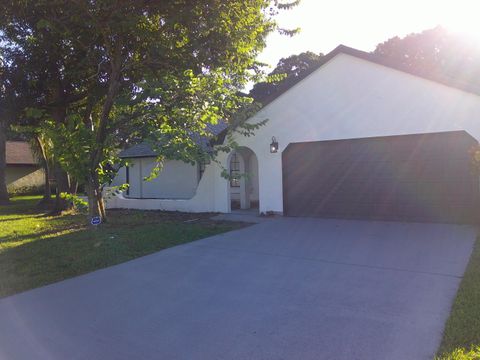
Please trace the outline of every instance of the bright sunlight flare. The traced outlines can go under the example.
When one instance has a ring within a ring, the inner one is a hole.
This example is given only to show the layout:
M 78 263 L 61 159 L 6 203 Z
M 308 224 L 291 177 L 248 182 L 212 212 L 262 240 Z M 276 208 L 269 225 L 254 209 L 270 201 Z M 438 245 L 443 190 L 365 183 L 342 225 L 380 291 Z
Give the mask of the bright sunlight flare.
M 339 44 L 343 44 L 367 51 L 372 51 L 377 44 L 395 36 L 402 37 L 411 33 L 417 33 L 440 25 L 452 32 L 464 34 L 468 38 L 480 42 L 480 22 L 479 18 L 480 2 L 471 0 L 459 0 L 453 1 L 447 0 L 406 0 L 402 1 L 368 0 L 361 1 L 339 0 L 332 2 L 327 2 L 316 0 L 302 0 L 301 4 L 293 10 L 282 13 L 278 19 L 281 27 L 292 28 L 300 27 L 301 31 L 298 35 L 290 38 L 276 34 L 270 35 L 267 47 L 260 59 L 274 66 L 280 58 L 308 50 L 316 52 L 327 53 Z

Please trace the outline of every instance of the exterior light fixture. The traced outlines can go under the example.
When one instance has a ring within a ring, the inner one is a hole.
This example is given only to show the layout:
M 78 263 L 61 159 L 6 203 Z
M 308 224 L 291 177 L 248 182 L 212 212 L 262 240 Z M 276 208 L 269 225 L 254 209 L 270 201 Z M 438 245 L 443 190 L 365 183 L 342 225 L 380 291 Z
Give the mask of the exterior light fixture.
M 270 152 L 273 153 L 277 153 L 279 148 L 279 145 L 275 137 L 273 135 L 272 140 L 272 141 L 270 145 Z

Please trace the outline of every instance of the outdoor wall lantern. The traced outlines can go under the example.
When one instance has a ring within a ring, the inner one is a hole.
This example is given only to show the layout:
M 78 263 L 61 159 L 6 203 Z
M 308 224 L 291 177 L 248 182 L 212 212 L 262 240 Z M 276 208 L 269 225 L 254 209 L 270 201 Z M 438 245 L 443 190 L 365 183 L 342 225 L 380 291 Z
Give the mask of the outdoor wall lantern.
M 272 141 L 270 145 L 270 152 L 273 153 L 277 153 L 279 148 L 279 145 L 275 137 L 273 135 L 272 140 Z

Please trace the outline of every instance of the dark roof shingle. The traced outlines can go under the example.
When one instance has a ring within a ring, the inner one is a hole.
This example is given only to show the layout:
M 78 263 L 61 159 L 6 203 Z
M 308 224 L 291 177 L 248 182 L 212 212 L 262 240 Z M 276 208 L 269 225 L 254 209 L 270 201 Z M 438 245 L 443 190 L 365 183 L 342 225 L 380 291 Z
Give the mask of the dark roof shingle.
M 211 147 L 210 140 L 213 138 L 220 136 L 224 130 L 226 130 L 228 126 L 226 122 L 220 121 L 216 124 L 207 124 L 205 131 L 210 133 L 212 137 L 203 136 L 196 134 L 192 134 L 192 139 L 199 145 L 203 148 L 207 149 Z M 120 152 L 119 157 L 122 158 L 131 158 L 152 157 L 156 157 L 157 155 L 150 144 L 145 142 L 135 145 Z
M 35 158 L 33 154 L 29 143 L 22 141 L 7 141 L 6 146 L 6 161 L 7 165 L 38 165 L 38 161 Z

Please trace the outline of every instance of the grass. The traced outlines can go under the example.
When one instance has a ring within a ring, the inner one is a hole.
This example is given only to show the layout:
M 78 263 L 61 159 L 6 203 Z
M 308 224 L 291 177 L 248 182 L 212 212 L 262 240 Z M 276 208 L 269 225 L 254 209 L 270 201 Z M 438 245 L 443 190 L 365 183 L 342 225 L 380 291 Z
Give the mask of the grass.
M 447 360 L 467 360 L 480 359 L 480 240 L 477 239 L 468 265 L 460 286 L 449 318 L 447 321 L 441 345 L 438 351 L 438 359 Z
M 242 223 L 220 222 L 210 220 L 210 214 L 188 214 L 154 211 L 110 210 L 108 223 L 95 228 L 87 225 L 87 218 L 80 214 L 70 214 L 59 216 L 49 216 L 48 211 L 39 209 L 36 205 L 40 197 L 14 197 L 10 206 L 0 206 L 0 297 L 6 296 L 55 282 L 123 262 L 170 247 L 246 226 Z

